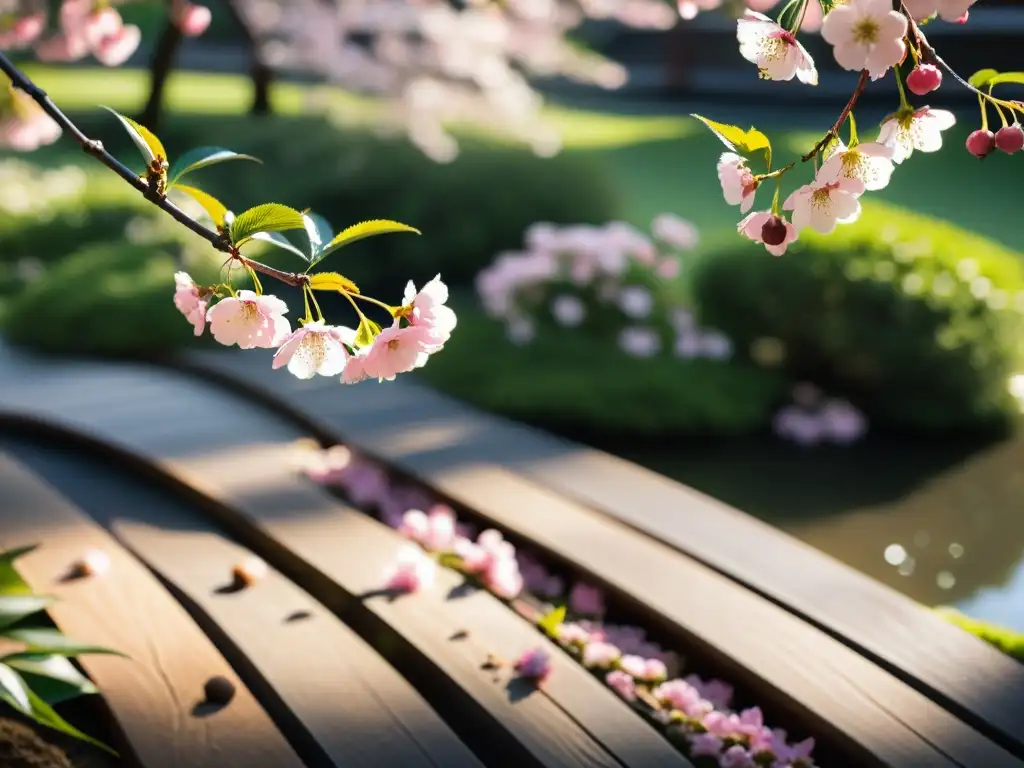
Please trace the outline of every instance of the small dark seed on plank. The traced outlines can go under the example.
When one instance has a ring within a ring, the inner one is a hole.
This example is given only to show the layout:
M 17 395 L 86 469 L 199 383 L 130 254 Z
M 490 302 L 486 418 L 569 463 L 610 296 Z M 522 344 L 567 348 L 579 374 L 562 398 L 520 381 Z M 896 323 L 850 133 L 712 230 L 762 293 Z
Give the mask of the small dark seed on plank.
M 235 687 L 232 682 L 222 676 L 216 676 L 209 679 L 204 686 L 204 690 L 207 702 L 220 705 L 227 704 L 233 698 L 235 691 Z

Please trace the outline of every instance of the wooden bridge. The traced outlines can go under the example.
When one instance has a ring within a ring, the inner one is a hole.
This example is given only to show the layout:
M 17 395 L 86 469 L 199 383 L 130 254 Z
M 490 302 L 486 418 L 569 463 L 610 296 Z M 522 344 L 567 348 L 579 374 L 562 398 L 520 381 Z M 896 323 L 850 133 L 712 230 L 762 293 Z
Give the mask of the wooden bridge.
M 687 672 L 727 679 L 744 703 L 760 705 L 770 723 L 818 741 L 814 759 L 822 766 L 1010 768 L 1024 764 L 1024 668 L 911 601 L 779 532 L 695 492 L 624 461 L 473 410 L 406 381 L 341 388 L 334 380 L 301 381 L 272 370 L 259 352 L 192 355 L 158 364 L 34 358 L 0 346 L 0 549 L 42 542 L 18 564 L 31 587 L 63 598 L 50 613 L 61 630 L 130 655 L 82 657 L 115 723 L 125 763 L 153 768 L 287 768 L 302 766 L 693 768 L 665 729 L 654 726 L 529 621 L 489 592 L 467 588 L 455 572 L 442 567 L 432 588 L 398 598 L 381 593 L 382 574 L 406 542 L 395 530 L 295 470 L 296 440 L 346 446 L 386 466 L 393 476 L 535 551 L 558 569 L 603 587 L 614 610 L 685 656 Z M 525 683 L 504 663 L 536 645 L 549 651 L 554 672 L 539 689 Z M 101 577 L 68 581 L 59 577 L 88 547 L 107 551 L 113 564 Z M 231 586 L 232 567 L 252 553 L 269 563 L 269 574 L 249 589 Z M 204 701 L 204 684 L 218 675 L 234 683 L 235 694 L 225 706 Z

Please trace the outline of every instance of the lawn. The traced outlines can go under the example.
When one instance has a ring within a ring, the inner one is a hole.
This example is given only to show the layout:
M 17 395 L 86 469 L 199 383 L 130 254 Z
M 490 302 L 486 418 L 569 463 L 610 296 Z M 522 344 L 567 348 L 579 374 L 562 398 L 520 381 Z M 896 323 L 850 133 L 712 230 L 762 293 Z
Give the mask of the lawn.
M 588 155 L 609 166 L 620 184 L 626 204 L 624 218 L 644 227 L 655 214 L 668 210 L 693 220 L 703 231 L 711 245 L 731 236 L 738 212 L 723 203 L 717 191 L 715 161 L 723 146 L 694 120 L 684 116 L 619 115 L 552 107 L 547 112 L 549 119 L 563 131 L 566 151 Z M 966 153 L 962 145 L 975 117 L 961 116 L 961 124 L 947 133 L 947 148 L 935 155 L 917 154 L 897 171 L 890 186 L 876 196 L 916 211 L 944 218 L 1009 245 L 1020 243 L 1020 228 L 1016 218 L 1017 160 L 1000 155 L 981 162 Z M 27 70 L 67 111 L 82 111 L 103 104 L 129 113 L 139 108 L 146 96 L 147 78 L 145 71 L 124 69 L 99 71 L 87 68 L 59 68 L 34 65 Z M 182 72 L 172 77 L 167 91 L 168 109 L 185 115 L 239 114 L 248 106 L 250 95 L 245 79 L 234 75 Z M 787 162 L 815 142 L 806 118 L 787 124 L 763 108 L 752 108 L 753 121 L 774 141 L 777 163 Z M 371 100 L 331 88 L 327 101 L 354 123 L 373 121 L 377 108 Z M 281 113 L 301 112 L 311 89 L 303 86 L 281 83 L 274 91 L 274 107 Z M 867 140 L 873 137 L 865 124 L 860 131 Z M 770 190 L 760 193 L 765 206 L 770 200 Z M 811 169 L 801 170 L 805 180 Z

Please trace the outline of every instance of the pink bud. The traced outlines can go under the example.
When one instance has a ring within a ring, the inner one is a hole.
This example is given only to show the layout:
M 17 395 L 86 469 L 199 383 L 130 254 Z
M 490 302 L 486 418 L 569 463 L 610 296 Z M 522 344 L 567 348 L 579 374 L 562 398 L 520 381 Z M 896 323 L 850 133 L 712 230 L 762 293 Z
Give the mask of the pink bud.
M 906 81 L 907 86 L 915 95 L 923 96 L 934 91 L 939 88 L 942 82 L 942 72 L 936 66 L 929 64 L 921 64 L 908 74 Z
M 761 234 L 761 241 L 767 245 L 776 246 L 780 245 L 785 241 L 787 234 L 786 222 L 778 216 L 774 215 L 763 223 Z
M 543 649 L 539 647 L 523 653 L 515 664 L 515 669 L 522 677 L 534 680 L 539 683 L 546 679 L 551 672 L 551 660 L 549 654 Z
M 969 152 L 979 158 L 983 158 L 992 152 L 995 147 L 995 138 L 991 131 L 983 129 L 979 129 L 971 133 L 966 140 L 966 147 Z
M 969 11 L 965 11 L 963 15 L 955 20 L 955 23 L 962 24 L 966 24 L 968 20 L 969 16 Z
M 174 3 L 172 10 L 172 21 L 186 37 L 196 37 L 204 33 L 212 21 L 212 15 L 209 8 L 185 1 Z
M 1011 125 L 1004 126 L 995 133 L 995 146 L 1002 151 L 1008 154 L 1013 154 L 1024 149 L 1024 131 L 1018 122 Z

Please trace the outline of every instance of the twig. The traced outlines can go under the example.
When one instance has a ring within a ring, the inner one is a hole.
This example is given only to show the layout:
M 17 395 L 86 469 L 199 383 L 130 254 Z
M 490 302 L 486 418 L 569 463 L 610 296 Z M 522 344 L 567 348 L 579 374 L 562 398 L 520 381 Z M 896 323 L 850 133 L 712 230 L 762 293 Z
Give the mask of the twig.
M 89 138 L 50 98 L 47 93 L 35 84 L 0 50 L 0 69 L 11 81 L 13 86 L 24 92 L 88 154 L 106 166 L 143 195 L 147 200 L 194 233 L 208 241 L 213 247 L 254 270 L 292 286 L 303 286 L 309 283 L 308 275 L 282 271 L 242 256 L 226 235 L 199 223 L 167 198 L 107 151 L 100 141 Z
M 801 157 L 801 162 L 807 162 L 814 158 L 832 139 L 838 137 L 840 131 L 867 85 L 869 74 L 868 70 L 862 70 L 857 84 L 849 100 L 843 109 L 833 126 L 809 152 Z

